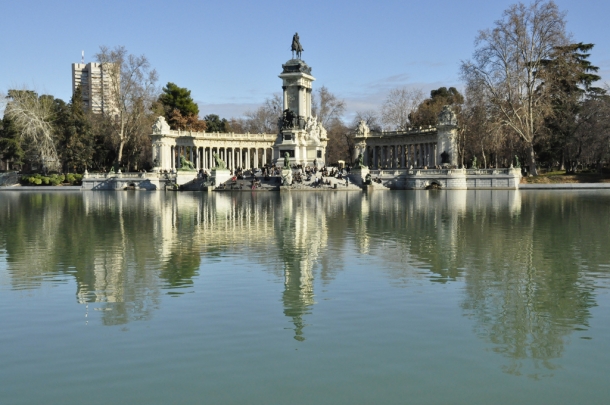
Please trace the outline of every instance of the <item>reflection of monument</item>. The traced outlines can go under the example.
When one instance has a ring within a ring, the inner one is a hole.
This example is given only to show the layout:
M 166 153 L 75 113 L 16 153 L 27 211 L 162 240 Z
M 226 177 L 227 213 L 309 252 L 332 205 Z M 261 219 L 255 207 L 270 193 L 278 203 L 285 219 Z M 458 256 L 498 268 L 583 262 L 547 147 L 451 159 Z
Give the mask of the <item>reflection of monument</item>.
M 314 301 L 313 283 L 314 279 L 314 267 L 327 245 L 327 235 L 326 216 L 311 210 L 311 205 L 306 203 L 315 201 L 318 196 L 312 194 L 310 199 L 301 199 L 295 200 L 290 193 L 282 193 L 281 205 L 282 215 L 275 214 L 276 238 L 284 269 L 284 284 L 285 288 L 282 298 L 284 305 L 284 314 L 292 318 L 295 328 L 295 339 L 301 341 L 305 340 L 303 333 L 304 323 L 303 316 L 309 313 Z

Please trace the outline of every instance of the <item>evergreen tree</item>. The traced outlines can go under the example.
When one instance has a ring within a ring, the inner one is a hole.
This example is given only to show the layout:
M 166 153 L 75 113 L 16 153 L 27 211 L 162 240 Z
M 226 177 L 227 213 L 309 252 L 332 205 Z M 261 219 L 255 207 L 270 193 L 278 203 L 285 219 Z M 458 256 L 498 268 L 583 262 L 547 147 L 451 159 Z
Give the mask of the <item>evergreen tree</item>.
M 445 86 L 431 91 L 430 98 L 424 100 L 417 108 L 414 112 L 409 115 L 409 120 L 412 126 L 437 125 L 438 116 L 444 106 L 447 105 L 458 106 L 464 103 L 464 98 L 455 87 L 450 87 L 448 90 Z
M 56 101 L 56 107 L 57 115 L 56 126 L 61 148 L 61 155 L 64 171 L 82 171 L 92 166 L 92 161 L 94 152 L 95 142 L 90 122 L 84 109 L 81 101 L 81 89 L 79 85 L 76 90 L 69 104 L 66 105 L 62 100 Z
M 4 160 L 12 161 L 13 169 L 15 165 L 22 165 L 24 159 L 25 153 L 22 147 L 20 133 L 17 127 L 12 119 L 5 115 L 3 119 L 0 122 L 0 153 L 3 157 Z
M 544 80 L 539 91 L 547 93 L 551 100 L 551 110 L 545 120 L 545 125 L 548 131 L 549 136 L 538 145 L 541 158 L 547 160 L 551 164 L 559 161 L 562 167 L 568 162 L 568 171 L 572 171 L 580 154 L 581 148 L 573 142 L 574 135 L 580 125 L 588 119 L 587 115 L 581 114 L 583 103 L 586 99 L 603 95 L 606 91 L 592 85 L 602 77 L 594 73 L 600 69 L 592 64 L 588 59 L 591 54 L 587 53 L 593 48 L 595 44 L 584 44 L 578 43 L 555 47 L 550 59 L 543 61 L 540 75 Z
M 165 113 L 165 118 L 170 125 L 172 125 L 172 113 L 177 109 L 182 117 L 199 116 L 199 108 L 191 96 L 191 91 L 184 87 L 180 87 L 170 81 L 163 89 L 163 93 L 159 97 L 159 101 L 162 105 Z
M 218 132 L 222 133 L 231 132 L 230 124 L 226 119 L 222 118 L 222 119 L 217 115 L 213 114 L 209 114 L 204 117 L 206 123 L 207 131 L 210 132 Z

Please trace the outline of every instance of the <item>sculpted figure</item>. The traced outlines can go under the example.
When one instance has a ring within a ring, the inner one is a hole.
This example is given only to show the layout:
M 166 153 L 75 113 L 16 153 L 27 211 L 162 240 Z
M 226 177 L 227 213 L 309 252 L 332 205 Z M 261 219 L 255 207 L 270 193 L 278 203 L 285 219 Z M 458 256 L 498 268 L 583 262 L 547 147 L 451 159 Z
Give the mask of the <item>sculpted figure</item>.
M 226 170 L 226 166 L 225 162 L 221 159 L 219 154 L 215 152 L 213 156 L 216 164 L 216 169 L 219 170 Z
M 299 37 L 297 32 L 293 37 L 291 49 L 293 53 L 293 59 L 295 51 L 298 59 L 301 59 L 301 52 L 304 50 L 301 45 L 300 42 Z
M 323 127 L 321 122 L 318 122 L 319 138 L 322 139 L 326 139 L 327 137 L 327 132 L 325 128 Z
M 445 105 L 440 113 L 438 117 L 438 123 L 439 125 L 448 126 L 453 126 L 457 125 L 457 117 L 455 113 L 451 110 L 450 106 L 446 105 Z
M 515 168 L 521 168 L 520 162 L 518 157 L 519 156 L 515 155 L 516 165 L 515 163 Z
M 472 165 L 472 169 L 477 169 L 477 160 L 476 155 L 474 158 L 473 156 Z
M 193 163 L 187 160 L 184 156 L 180 156 L 180 166 L 181 164 L 180 170 L 195 170 L 194 167 Z
M 165 117 L 161 116 L 159 116 L 153 125 L 152 130 L 153 134 L 165 134 L 169 133 L 170 128 L 168 123 L 166 122 Z
M 284 128 L 289 129 L 294 127 L 294 122 L 295 116 L 294 112 L 289 109 L 287 109 L 283 111 L 282 122 L 282 128 Z
M 357 158 L 356 164 L 355 164 L 354 168 L 360 168 L 364 167 L 364 163 L 363 154 L 361 153 L 360 152 Z
M 370 129 L 364 120 L 360 120 L 357 127 L 356 132 L 357 132 L 357 136 L 363 137 L 367 137 L 369 135 L 370 131 Z
M 284 167 L 286 168 L 290 168 L 290 156 L 288 152 L 285 152 L 284 157 Z

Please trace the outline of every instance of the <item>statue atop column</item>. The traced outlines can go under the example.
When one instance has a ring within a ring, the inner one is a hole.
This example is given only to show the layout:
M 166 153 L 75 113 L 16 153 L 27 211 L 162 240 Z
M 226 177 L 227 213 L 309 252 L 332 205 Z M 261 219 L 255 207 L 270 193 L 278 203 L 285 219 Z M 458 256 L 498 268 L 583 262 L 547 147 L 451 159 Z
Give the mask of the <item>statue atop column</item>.
M 293 53 L 293 60 L 294 58 L 294 54 L 296 51 L 296 55 L 298 59 L 301 59 L 301 52 L 304 50 L 301 45 L 300 42 L 299 37 L 297 32 L 293 37 L 291 49 Z

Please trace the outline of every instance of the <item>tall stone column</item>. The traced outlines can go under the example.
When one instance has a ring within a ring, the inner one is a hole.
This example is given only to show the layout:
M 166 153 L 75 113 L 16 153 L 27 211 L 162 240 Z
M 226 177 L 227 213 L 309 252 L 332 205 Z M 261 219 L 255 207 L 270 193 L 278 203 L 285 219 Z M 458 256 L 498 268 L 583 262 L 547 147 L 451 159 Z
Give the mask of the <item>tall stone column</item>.
M 398 145 L 394 145 L 393 154 L 394 152 L 393 159 L 393 168 L 395 169 L 399 168 L 398 149 Z
M 287 86 L 282 86 L 283 92 L 283 110 L 286 110 L 288 107 L 288 99 Z
M 250 158 L 249 154 L 250 150 L 249 148 L 246 148 L 245 153 L 245 157 L 246 161 L 244 167 L 244 169 L 250 169 Z
M 304 96 L 304 92 L 305 88 L 302 86 L 298 86 L 298 115 L 303 116 L 305 115 L 303 103 Z
M 401 146 L 401 161 L 400 159 L 401 164 L 401 168 L 405 168 L 406 166 L 405 158 L 406 146 L 407 145 L 403 144 Z

